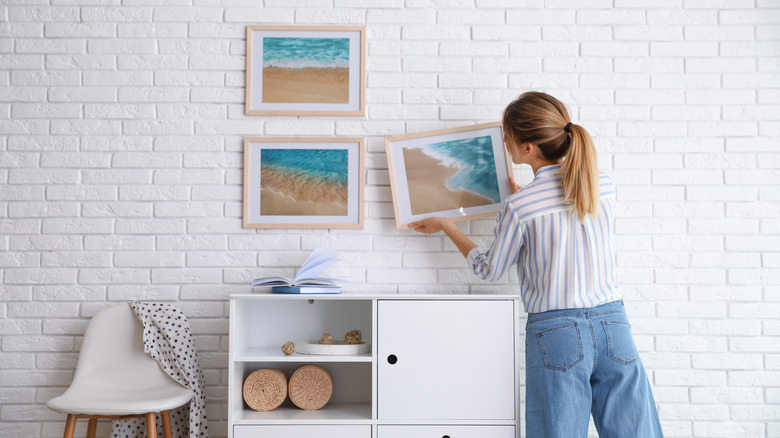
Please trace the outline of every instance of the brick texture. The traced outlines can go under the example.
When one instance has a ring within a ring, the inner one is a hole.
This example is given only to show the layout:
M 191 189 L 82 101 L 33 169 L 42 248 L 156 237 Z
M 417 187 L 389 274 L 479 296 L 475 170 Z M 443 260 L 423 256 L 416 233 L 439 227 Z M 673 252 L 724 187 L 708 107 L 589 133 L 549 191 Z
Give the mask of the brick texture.
M 204 365 L 212 437 L 227 435 L 227 299 L 231 293 L 248 293 L 251 278 L 267 275 L 292 275 L 311 249 L 326 246 L 344 253 L 344 263 L 332 274 L 352 279 L 344 293 L 507 293 L 515 290 L 516 274 L 489 285 L 470 276 L 455 247 L 442 237 L 395 231 L 383 136 L 499 120 L 504 104 L 524 90 L 545 90 L 569 104 L 573 119 L 595 135 L 601 167 L 618 181 L 617 247 L 618 276 L 656 396 L 667 437 L 780 437 L 780 118 L 780 4 L 775 0 L 606 0 L 583 2 L 556 0 L 162 0 L 158 1 L 10 0 L 0 2 L 0 381 L 0 437 L 60 437 L 65 418 L 45 408 L 46 400 L 61 393 L 70 381 L 85 324 L 100 308 L 126 300 L 174 301 L 190 316 Z M 366 226 L 364 230 L 253 230 L 241 228 L 242 137 L 261 136 L 362 136 L 367 138 Z M 262 24 L 346 24 L 367 26 L 367 116 L 363 118 L 307 117 L 248 117 L 244 115 L 245 25 Z M 491 219 L 459 225 L 480 243 L 492 235 Z M 521 183 L 532 177 L 527 168 L 514 171 Z

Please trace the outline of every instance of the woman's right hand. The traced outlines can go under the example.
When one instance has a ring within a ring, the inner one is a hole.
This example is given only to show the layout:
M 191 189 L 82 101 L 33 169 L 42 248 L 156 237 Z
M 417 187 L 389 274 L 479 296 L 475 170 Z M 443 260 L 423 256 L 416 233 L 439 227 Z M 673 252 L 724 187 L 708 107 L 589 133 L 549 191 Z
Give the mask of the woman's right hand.
M 512 193 L 515 193 L 521 190 L 524 187 L 519 186 L 512 177 L 509 177 L 510 189 L 511 187 Z

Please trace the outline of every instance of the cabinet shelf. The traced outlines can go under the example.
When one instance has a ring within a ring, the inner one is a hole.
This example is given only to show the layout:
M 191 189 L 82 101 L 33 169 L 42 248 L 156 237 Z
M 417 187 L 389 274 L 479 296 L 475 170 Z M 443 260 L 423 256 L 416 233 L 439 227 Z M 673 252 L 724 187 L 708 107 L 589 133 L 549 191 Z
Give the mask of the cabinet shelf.
M 330 403 L 321 409 L 317 410 L 304 410 L 293 407 L 282 406 L 272 411 L 260 412 L 245 408 L 233 419 L 233 424 L 285 424 L 293 421 L 297 423 L 313 423 L 336 422 L 340 424 L 359 423 L 364 424 L 371 421 L 371 403 Z
M 366 362 L 370 363 L 372 360 L 372 353 L 349 355 L 309 355 L 295 354 L 288 356 L 283 354 L 279 347 L 268 347 L 266 348 L 248 348 L 237 352 L 234 356 L 233 360 L 237 362 L 271 362 L 314 363 L 337 362 Z

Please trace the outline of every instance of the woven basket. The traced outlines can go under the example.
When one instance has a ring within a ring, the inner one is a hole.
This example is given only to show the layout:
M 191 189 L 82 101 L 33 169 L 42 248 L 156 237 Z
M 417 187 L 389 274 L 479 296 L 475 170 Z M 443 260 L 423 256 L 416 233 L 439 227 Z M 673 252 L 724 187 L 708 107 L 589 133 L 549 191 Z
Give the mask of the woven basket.
M 290 378 L 288 386 L 288 391 L 292 402 L 298 407 L 305 410 L 316 410 L 321 408 L 327 404 L 331 397 L 333 389 L 333 381 L 329 372 L 319 366 L 313 365 L 307 365 L 296 370 Z
M 243 395 L 244 399 L 251 409 L 258 411 L 269 411 L 274 409 L 281 405 L 286 398 L 287 394 L 287 376 L 283 371 L 275 369 L 262 369 L 252 372 L 246 379 L 243 386 Z

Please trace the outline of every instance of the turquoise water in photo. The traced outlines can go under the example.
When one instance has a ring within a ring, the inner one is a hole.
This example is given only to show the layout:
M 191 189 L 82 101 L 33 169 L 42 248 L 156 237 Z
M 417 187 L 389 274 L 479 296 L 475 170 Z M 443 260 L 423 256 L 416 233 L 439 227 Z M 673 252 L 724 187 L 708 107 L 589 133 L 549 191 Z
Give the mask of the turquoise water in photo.
M 349 38 L 275 38 L 263 37 L 263 67 L 278 67 L 294 69 L 311 68 L 349 68 Z
M 302 184 L 313 183 L 346 186 L 348 181 L 348 149 L 262 149 L 261 154 L 261 167 L 271 167 L 289 174 Z
M 500 193 L 498 185 L 495 160 L 491 136 L 480 137 L 435 143 L 430 144 L 422 149 L 424 153 L 442 161 L 443 165 L 460 169 L 446 182 L 451 190 L 468 190 L 479 194 L 490 199 L 495 203 L 501 203 Z

